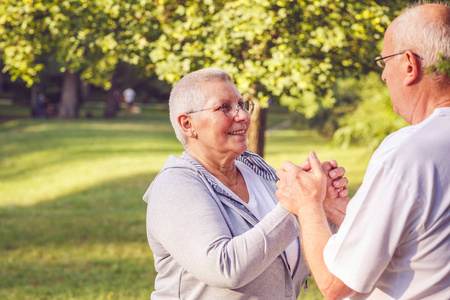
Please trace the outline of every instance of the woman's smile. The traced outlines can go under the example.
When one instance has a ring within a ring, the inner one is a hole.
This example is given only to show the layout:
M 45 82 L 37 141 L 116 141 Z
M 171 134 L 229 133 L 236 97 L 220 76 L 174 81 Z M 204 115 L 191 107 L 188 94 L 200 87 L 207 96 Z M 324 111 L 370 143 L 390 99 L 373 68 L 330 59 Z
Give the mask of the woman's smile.
M 245 129 L 241 130 L 232 132 L 228 132 L 229 135 L 244 135 L 246 133 Z

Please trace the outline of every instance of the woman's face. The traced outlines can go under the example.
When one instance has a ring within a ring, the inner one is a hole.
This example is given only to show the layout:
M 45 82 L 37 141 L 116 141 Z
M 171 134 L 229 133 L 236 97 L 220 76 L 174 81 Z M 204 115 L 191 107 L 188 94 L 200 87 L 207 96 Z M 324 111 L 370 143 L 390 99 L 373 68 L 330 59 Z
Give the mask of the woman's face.
M 250 124 L 250 117 L 248 113 L 240 108 L 237 114 L 232 118 L 227 117 L 221 108 L 214 108 L 195 113 L 192 120 L 195 131 L 197 135 L 197 139 L 194 144 L 195 151 L 201 151 L 203 156 L 206 156 L 212 159 L 233 158 L 237 157 L 243 153 L 247 148 L 247 134 Z M 217 107 L 229 101 L 232 101 L 238 104 L 244 102 L 236 86 L 230 82 L 217 80 L 215 81 L 209 81 L 202 84 L 202 90 L 207 100 L 202 108 Z

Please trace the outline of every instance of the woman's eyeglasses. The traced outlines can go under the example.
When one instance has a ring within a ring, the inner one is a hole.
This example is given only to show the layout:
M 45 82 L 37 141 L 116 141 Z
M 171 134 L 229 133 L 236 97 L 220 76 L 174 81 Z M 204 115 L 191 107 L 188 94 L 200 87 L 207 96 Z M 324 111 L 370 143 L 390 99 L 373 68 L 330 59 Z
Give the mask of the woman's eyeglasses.
M 239 109 L 241 109 L 245 112 L 250 116 L 252 113 L 254 109 L 254 103 L 250 100 L 248 100 L 243 102 L 239 103 L 233 101 L 229 101 L 219 106 L 212 107 L 206 108 L 192 112 L 188 113 L 189 114 L 200 112 L 205 110 L 214 109 L 222 109 L 222 110 L 226 117 L 230 118 L 234 118 L 238 113 Z

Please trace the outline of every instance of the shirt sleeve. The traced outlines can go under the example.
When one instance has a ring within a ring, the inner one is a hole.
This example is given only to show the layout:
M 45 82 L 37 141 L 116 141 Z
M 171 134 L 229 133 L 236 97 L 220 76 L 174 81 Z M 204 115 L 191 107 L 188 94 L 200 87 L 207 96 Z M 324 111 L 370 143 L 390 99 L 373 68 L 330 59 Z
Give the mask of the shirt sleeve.
M 147 212 L 147 228 L 149 239 L 161 245 L 167 253 L 191 275 L 208 284 L 223 288 L 237 288 L 250 282 L 264 271 L 286 248 L 298 235 L 299 224 L 296 218 L 279 205 L 254 227 L 241 235 L 233 237 L 223 214 L 214 200 L 210 191 L 194 172 L 187 176 L 186 170 L 170 169 L 159 174 L 152 185 Z
M 370 165 L 366 173 L 363 184 L 348 204 L 346 217 L 338 232 L 330 238 L 324 250 L 324 261 L 330 271 L 348 286 L 357 292 L 364 293 L 370 292 L 378 279 L 386 268 L 394 255 L 398 245 L 407 234 L 413 220 L 418 217 L 414 206 L 419 205 L 414 190 L 405 183 L 404 176 L 394 170 L 383 165 L 374 163 Z

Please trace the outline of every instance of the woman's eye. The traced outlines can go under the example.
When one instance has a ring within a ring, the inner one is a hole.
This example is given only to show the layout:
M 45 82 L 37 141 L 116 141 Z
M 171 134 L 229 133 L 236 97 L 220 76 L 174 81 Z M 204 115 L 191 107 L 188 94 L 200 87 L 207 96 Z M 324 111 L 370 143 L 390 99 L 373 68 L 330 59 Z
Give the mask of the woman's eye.
M 227 104 L 222 105 L 222 107 L 225 113 L 226 112 L 230 112 L 232 110 L 232 106 L 231 105 L 227 103 Z

